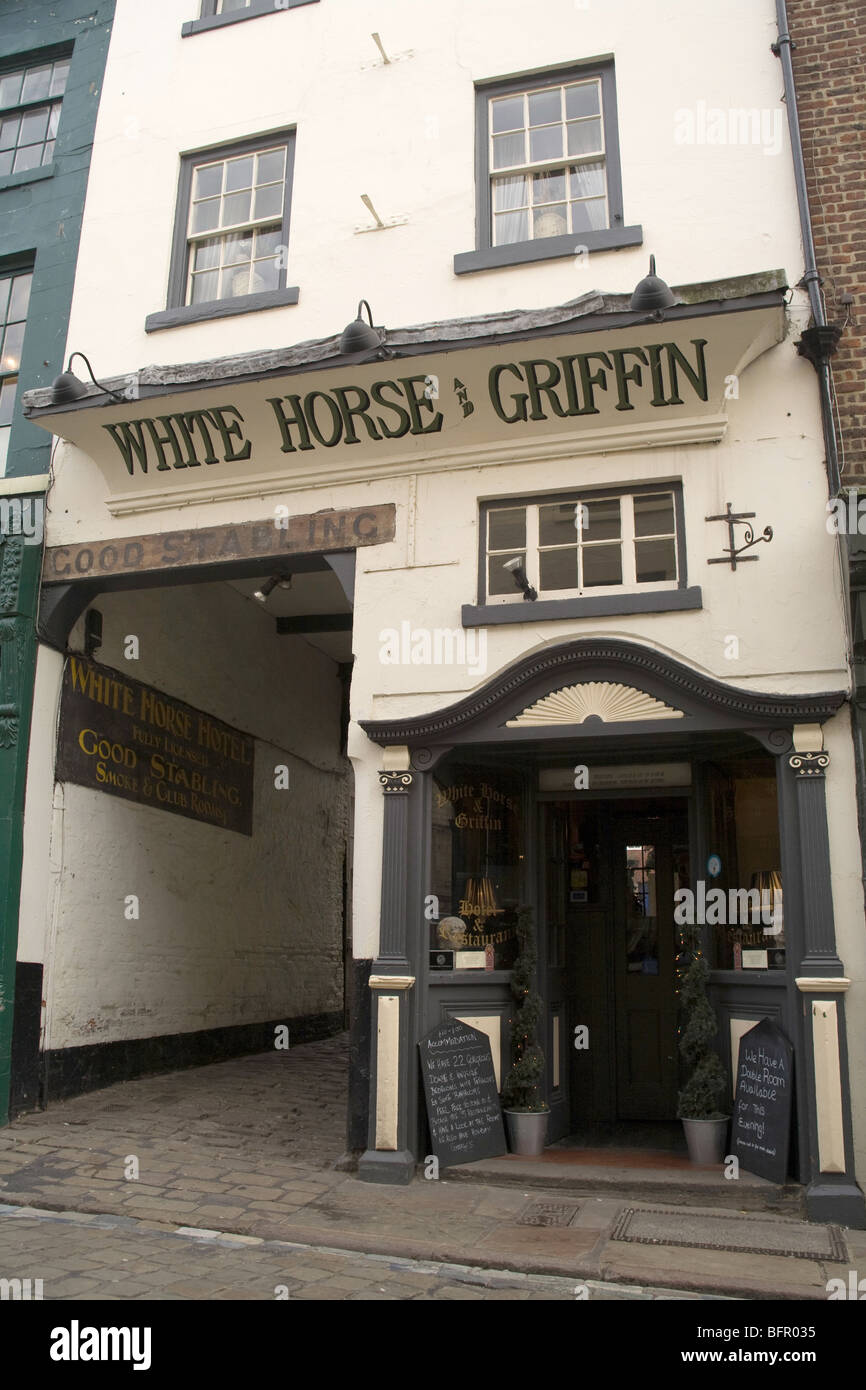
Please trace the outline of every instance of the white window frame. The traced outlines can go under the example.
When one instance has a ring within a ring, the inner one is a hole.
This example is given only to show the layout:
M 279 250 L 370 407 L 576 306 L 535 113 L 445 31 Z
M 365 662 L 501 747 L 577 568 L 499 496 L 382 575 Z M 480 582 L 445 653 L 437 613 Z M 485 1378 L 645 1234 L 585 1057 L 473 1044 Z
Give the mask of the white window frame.
M 538 599 L 548 603 L 613 595 L 671 591 L 683 586 L 684 537 L 681 533 L 682 521 L 680 484 L 662 482 L 636 485 L 630 488 L 590 489 L 574 494 L 513 499 L 492 499 L 486 503 L 483 525 L 483 590 L 478 601 L 490 607 L 524 603 L 523 594 L 516 587 L 512 593 L 489 594 L 489 561 L 492 556 L 500 558 L 503 564 L 510 558 L 525 553 L 524 569 L 528 583 L 538 592 Z M 573 505 L 606 500 L 618 500 L 620 504 L 620 538 L 594 542 L 583 540 L 581 514 L 577 516 L 577 545 L 619 544 L 622 563 L 622 582 L 612 585 L 594 585 L 563 589 L 541 589 L 540 584 L 540 552 L 558 547 L 540 546 L 540 509 L 547 505 Z M 636 541 L 673 538 L 676 575 L 672 580 L 638 581 L 636 575 Z M 671 496 L 674 516 L 674 531 L 646 537 L 636 536 L 634 528 L 634 498 L 661 495 Z M 516 547 L 509 550 L 491 549 L 488 545 L 490 513 L 508 510 L 523 510 L 526 515 L 526 539 L 525 552 Z

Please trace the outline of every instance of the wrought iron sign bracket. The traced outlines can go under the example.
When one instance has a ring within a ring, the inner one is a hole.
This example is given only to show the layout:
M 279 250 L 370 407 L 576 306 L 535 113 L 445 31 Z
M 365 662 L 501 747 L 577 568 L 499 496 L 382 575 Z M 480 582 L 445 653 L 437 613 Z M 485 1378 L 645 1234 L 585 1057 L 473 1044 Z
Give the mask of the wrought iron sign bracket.
M 755 561 L 760 558 L 756 555 L 746 555 L 742 553 L 762 541 L 769 543 L 773 538 L 773 528 L 767 525 L 760 536 L 755 536 L 751 520 L 757 515 L 753 513 L 732 513 L 730 502 L 726 502 L 726 513 L 706 517 L 705 522 L 722 521 L 727 522 L 729 545 L 723 556 L 708 559 L 708 564 L 729 563 L 735 572 L 738 562 Z M 740 524 L 745 525 L 744 543 L 737 548 L 735 526 Z

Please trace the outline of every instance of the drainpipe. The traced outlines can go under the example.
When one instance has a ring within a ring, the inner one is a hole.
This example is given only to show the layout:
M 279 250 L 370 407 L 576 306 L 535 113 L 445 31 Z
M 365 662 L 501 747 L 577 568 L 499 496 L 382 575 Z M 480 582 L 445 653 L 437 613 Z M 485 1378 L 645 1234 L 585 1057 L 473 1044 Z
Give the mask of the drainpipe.
M 789 31 L 785 0 L 776 0 L 778 39 L 771 47 L 773 52 L 781 61 L 805 265 L 805 272 L 798 286 L 806 288 L 809 296 L 813 324 L 805 330 L 797 346 L 797 351 L 811 362 L 817 373 L 819 382 L 822 422 L 830 498 L 837 498 L 841 486 L 830 377 L 830 358 L 835 353 L 842 330 L 838 326 L 827 323 L 820 292 L 821 280 L 817 269 L 806 181 L 806 175 L 800 131 L 791 55 L 792 41 Z
M 820 292 L 821 279 L 817 269 L 791 55 L 794 45 L 790 34 L 785 0 L 776 0 L 777 40 L 770 48 L 781 61 L 805 267 L 799 286 L 807 289 L 813 322 L 803 333 L 797 345 L 798 353 L 811 362 L 818 376 L 822 425 L 830 499 L 838 498 L 842 490 L 832 396 L 830 360 L 837 348 L 842 328 L 827 321 Z M 861 876 L 866 896 L 866 770 L 858 695 L 859 691 L 853 639 L 850 538 L 846 529 L 837 528 L 837 552 L 841 574 L 848 663 L 852 688 L 852 736 L 855 757 L 857 805 L 861 848 Z

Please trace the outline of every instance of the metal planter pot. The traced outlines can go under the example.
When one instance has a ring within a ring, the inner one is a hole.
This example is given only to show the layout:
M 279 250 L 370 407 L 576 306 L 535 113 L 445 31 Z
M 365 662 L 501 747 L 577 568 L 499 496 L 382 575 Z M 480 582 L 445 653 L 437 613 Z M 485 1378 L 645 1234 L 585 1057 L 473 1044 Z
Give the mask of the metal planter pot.
M 728 1133 L 728 1118 L 717 1120 L 682 1119 L 688 1149 L 689 1159 L 693 1164 L 710 1165 L 718 1165 L 723 1161 Z
M 537 1112 L 520 1111 L 505 1109 L 504 1112 L 509 1149 L 513 1153 L 525 1156 L 537 1156 L 542 1153 L 546 1145 L 549 1116 L 549 1111 Z

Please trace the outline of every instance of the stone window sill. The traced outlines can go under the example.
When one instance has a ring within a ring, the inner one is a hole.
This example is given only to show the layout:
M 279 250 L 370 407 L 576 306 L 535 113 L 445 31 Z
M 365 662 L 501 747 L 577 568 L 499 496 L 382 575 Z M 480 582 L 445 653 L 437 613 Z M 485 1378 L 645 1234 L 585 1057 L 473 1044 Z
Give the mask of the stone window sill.
M 251 19 L 313 3 L 318 3 L 318 0 L 253 0 L 251 6 L 243 10 L 201 17 L 184 23 L 181 30 L 182 38 Z
M 615 594 L 556 600 L 517 601 L 513 603 L 494 605 L 463 605 L 461 618 L 464 628 L 593 617 L 695 610 L 702 608 L 702 592 L 699 585 L 687 588 L 645 593 Z
M 145 331 L 149 333 L 175 327 L 279 307 L 297 304 L 299 300 L 299 287 L 289 287 L 280 290 L 268 291 L 238 297 L 229 300 L 215 301 L 165 310 L 148 315 L 145 321 Z
M 454 258 L 454 271 L 457 275 L 566 257 L 572 258 L 584 251 L 593 252 L 643 245 L 642 226 L 635 225 L 516 243 L 456 254 Z
M 15 173 L 0 175 L 0 191 L 18 186 L 53 177 L 57 171 L 56 161 L 33 169 L 20 171 Z

